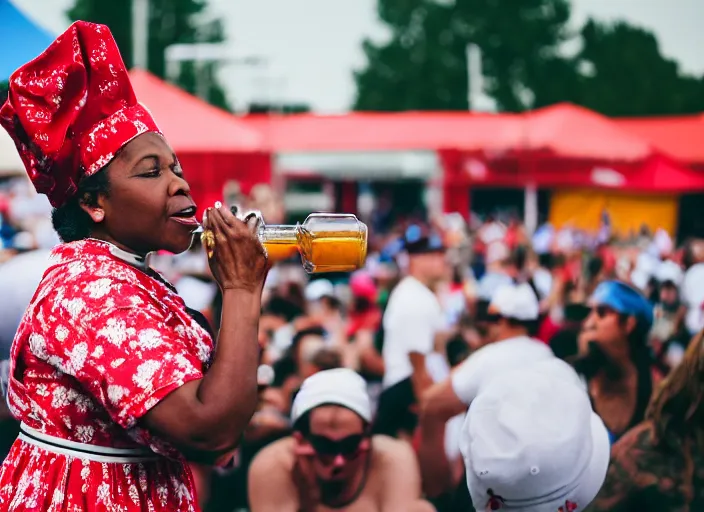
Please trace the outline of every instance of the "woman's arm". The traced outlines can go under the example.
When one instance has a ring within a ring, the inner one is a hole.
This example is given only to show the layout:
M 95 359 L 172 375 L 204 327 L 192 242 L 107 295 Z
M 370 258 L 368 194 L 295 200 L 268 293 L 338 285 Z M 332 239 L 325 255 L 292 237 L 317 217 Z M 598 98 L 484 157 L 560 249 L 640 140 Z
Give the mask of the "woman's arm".
M 146 427 L 165 437 L 181 448 L 200 451 L 219 453 L 228 451 L 236 445 L 248 424 L 257 404 L 257 387 L 256 372 L 259 356 L 259 346 L 257 342 L 258 320 L 260 309 L 260 294 L 227 289 L 223 294 L 222 321 L 213 363 L 207 374 L 201 379 L 189 382 L 164 398 L 145 415 L 142 420 Z
M 215 234 L 216 245 L 210 263 L 213 273 L 223 292 L 220 330 L 212 365 L 205 377 L 187 383 L 165 397 L 145 414 L 142 420 L 148 429 L 153 430 L 183 449 L 219 453 L 228 451 L 238 443 L 254 412 L 258 398 L 256 374 L 259 362 L 258 326 L 263 285 L 268 269 L 265 253 L 250 227 L 237 219 L 225 208 L 208 210 L 204 226 Z
M 465 411 L 467 407 L 455 394 L 449 379 L 443 382 L 435 384 L 423 394 L 421 401 L 420 425 L 421 441 L 418 452 L 422 478 L 423 488 L 427 496 L 431 498 L 436 498 L 449 490 L 455 485 L 454 472 L 447 458 L 445 450 L 445 432 L 447 421 L 454 416 Z

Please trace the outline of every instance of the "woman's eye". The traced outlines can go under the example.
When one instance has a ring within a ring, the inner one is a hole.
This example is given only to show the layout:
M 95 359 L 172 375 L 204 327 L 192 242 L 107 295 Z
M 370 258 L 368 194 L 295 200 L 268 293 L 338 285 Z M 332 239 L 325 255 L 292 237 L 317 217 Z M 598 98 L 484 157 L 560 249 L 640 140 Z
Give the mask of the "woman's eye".
M 158 177 L 159 176 L 161 172 L 160 169 L 152 169 L 152 170 L 142 174 L 143 177 L 152 178 Z

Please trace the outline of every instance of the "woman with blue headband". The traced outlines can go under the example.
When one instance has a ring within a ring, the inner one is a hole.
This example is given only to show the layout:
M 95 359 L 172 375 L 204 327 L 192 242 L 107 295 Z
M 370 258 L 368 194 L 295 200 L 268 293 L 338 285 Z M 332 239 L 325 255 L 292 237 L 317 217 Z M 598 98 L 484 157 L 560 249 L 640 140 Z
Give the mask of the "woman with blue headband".
M 639 291 L 620 281 L 604 281 L 597 287 L 590 301 L 591 311 L 584 323 L 579 339 L 579 357 L 574 366 L 587 380 L 589 393 L 595 410 L 602 418 L 608 429 L 613 443 L 624 433 L 642 420 L 653 390 L 653 383 L 662 377 L 653 367 L 650 350 L 647 344 L 647 337 L 653 322 L 653 307 Z

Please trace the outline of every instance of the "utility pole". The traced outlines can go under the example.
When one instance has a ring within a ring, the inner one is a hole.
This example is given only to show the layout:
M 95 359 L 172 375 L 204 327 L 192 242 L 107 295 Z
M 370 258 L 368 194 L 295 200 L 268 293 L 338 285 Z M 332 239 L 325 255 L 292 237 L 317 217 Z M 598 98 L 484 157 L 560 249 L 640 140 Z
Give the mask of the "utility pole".
M 133 67 L 148 70 L 148 52 L 149 30 L 149 10 L 150 12 L 149 0 L 132 0 L 132 55 Z

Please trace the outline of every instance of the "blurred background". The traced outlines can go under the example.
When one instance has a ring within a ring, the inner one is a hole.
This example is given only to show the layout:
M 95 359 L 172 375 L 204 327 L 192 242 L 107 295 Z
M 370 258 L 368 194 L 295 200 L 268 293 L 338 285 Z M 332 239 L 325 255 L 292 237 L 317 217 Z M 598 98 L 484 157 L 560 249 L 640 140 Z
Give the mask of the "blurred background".
M 267 223 L 301 222 L 311 211 L 353 212 L 371 228 L 367 267 L 355 275 L 306 276 L 297 260 L 277 265 L 269 275 L 259 337 L 274 376 L 265 382 L 258 422 L 244 441 L 232 468 L 202 471 L 199 495 L 209 510 L 246 509 L 246 467 L 256 451 L 287 432 L 291 397 L 303 378 L 324 368 L 353 367 L 368 379 L 371 396 L 378 396 L 384 372 L 382 316 L 390 293 L 409 270 L 404 245 L 413 230 L 440 233 L 446 250 L 442 280 L 434 290 L 442 307 L 444 327 L 455 336 L 427 363 L 434 380 L 446 379 L 451 365 L 486 343 L 486 319 L 481 316 L 497 287 L 506 282 L 529 282 L 541 303 L 538 336 L 562 358 L 575 355 L 580 324 L 588 313 L 587 297 L 601 280 L 617 278 L 635 285 L 651 300 L 657 319 L 648 343 L 659 369 L 666 374 L 679 364 L 691 336 L 704 326 L 704 217 L 700 212 L 704 194 L 704 41 L 702 0 L 131 0 L 0 0 L 0 100 L 5 100 L 7 80 L 16 68 L 35 57 L 75 19 L 108 24 L 129 68 L 138 99 L 150 109 L 179 158 L 200 210 L 219 200 L 261 210 Z M 51 226 L 49 201 L 34 193 L 10 138 L 0 130 L 0 346 L 6 359 L 18 322 L 42 275 L 48 250 L 59 242 Z M 173 281 L 189 306 L 202 312 L 218 328 L 220 297 L 199 246 L 184 255 L 155 254 L 151 263 Z M 449 441 L 447 455 L 457 462 L 459 449 Z
M 0 39 L 8 50 L 0 59 L 0 80 L 6 80 L 15 68 L 35 56 L 73 20 L 82 19 L 109 25 L 134 76 L 138 98 L 155 113 L 188 174 L 201 207 L 228 192 L 247 195 L 257 182 L 270 186 L 282 201 L 286 218 L 313 210 L 335 210 L 394 217 L 411 213 L 426 216 L 456 211 L 467 220 L 497 213 L 519 217 L 532 232 L 544 221 L 595 231 L 608 208 L 614 229 L 626 235 L 646 225 L 653 231 L 661 228 L 681 240 L 703 230 L 692 210 L 704 188 L 704 127 L 704 62 L 698 49 L 704 44 L 699 1 L 521 0 L 508 7 L 492 1 L 308 0 L 293 3 L 276 0 L 127 0 L 105 3 L 94 0 L 0 0 Z M 5 134 L 0 135 L 0 172 L 4 178 L 24 174 Z

